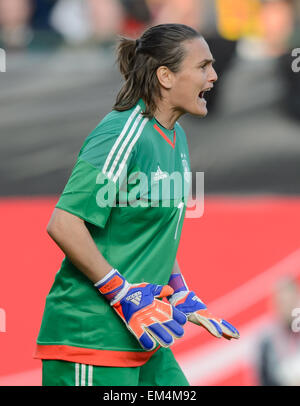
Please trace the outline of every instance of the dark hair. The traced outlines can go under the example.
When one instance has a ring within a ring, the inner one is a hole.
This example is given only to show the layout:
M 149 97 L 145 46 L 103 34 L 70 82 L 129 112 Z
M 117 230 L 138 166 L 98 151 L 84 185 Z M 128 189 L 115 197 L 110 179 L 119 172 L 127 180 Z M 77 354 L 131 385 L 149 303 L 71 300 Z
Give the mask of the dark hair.
M 125 80 L 124 84 L 117 96 L 113 110 L 122 111 L 130 109 L 137 103 L 140 98 L 144 100 L 146 108 L 143 114 L 145 117 L 152 118 L 156 108 L 155 100 L 161 97 L 160 85 L 156 73 L 157 69 L 161 66 L 166 66 L 173 72 L 178 72 L 185 55 L 185 49 L 183 45 L 183 41 L 190 40 L 202 36 L 199 32 L 188 26 L 181 24 L 161 24 L 147 29 L 140 38 L 136 40 L 121 37 L 117 48 L 117 62 L 121 73 Z

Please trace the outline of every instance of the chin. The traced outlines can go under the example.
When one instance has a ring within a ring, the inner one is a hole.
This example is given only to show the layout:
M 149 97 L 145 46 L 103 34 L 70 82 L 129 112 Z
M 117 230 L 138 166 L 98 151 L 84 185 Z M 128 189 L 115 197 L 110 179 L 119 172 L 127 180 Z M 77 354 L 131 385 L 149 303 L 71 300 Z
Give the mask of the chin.
M 204 118 L 207 116 L 208 112 L 209 111 L 205 108 L 206 109 L 201 109 L 200 112 L 198 108 L 197 112 L 191 113 L 199 117 Z
M 206 104 L 199 105 L 198 101 L 197 104 L 192 104 L 189 106 L 184 107 L 186 108 L 182 108 L 182 109 L 183 114 L 187 114 L 186 113 L 203 118 L 207 116 L 208 112 L 207 107 L 206 109 Z
M 206 105 L 206 103 L 201 103 L 200 106 L 198 102 L 197 104 L 197 108 L 194 110 L 197 110 L 193 114 L 203 118 L 207 116 L 208 112 Z
M 207 108 L 205 111 L 202 111 L 204 112 L 198 115 L 203 118 L 207 116 L 208 112 Z

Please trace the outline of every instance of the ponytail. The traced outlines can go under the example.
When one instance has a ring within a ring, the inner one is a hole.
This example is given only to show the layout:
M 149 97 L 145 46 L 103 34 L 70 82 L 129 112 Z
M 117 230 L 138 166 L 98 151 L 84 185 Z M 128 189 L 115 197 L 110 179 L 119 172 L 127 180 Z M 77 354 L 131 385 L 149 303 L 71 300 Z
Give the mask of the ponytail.
M 125 80 L 127 80 L 134 68 L 135 59 L 135 55 L 137 46 L 136 41 L 128 38 L 121 37 L 117 48 L 117 63 L 120 71 Z

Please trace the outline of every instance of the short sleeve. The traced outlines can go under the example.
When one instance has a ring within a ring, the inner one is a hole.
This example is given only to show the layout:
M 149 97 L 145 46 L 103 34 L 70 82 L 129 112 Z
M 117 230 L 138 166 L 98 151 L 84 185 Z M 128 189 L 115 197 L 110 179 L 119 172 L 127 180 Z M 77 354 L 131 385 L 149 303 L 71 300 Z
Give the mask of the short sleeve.
M 76 163 L 73 169 L 70 177 L 61 195 L 56 207 L 69 212 L 79 217 L 88 222 L 100 227 L 104 228 L 112 209 L 116 204 L 119 190 L 123 183 L 128 177 L 133 164 L 133 158 L 135 154 L 135 145 L 128 143 L 118 128 L 100 124 L 90 135 L 85 141 L 81 149 Z

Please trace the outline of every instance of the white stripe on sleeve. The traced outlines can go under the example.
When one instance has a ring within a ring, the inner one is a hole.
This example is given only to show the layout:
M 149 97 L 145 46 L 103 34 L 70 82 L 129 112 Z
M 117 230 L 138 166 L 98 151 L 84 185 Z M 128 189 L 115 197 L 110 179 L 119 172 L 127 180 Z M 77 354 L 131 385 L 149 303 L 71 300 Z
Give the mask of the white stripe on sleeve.
M 134 118 L 138 113 L 140 111 L 141 107 L 138 105 L 131 114 L 124 126 L 121 133 L 117 139 L 110 152 L 105 162 L 102 172 L 105 174 L 112 158 L 112 157 L 118 146 L 126 134 L 130 125 Z
M 146 124 L 149 120 L 148 118 L 145 118 L 142 122 L 137 133 L 127 149 L 127 150 L 123 159 L 122 163 L 121 163 L 117 172 L 113 179 L 113 182 L 116 182 L 122 171 L 127 161 L 129 155 L 135 144 L 142 133 L 143 130 Z

